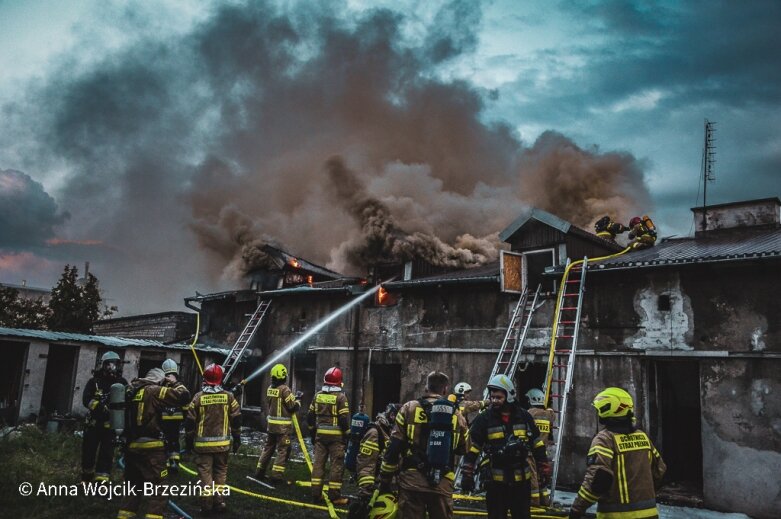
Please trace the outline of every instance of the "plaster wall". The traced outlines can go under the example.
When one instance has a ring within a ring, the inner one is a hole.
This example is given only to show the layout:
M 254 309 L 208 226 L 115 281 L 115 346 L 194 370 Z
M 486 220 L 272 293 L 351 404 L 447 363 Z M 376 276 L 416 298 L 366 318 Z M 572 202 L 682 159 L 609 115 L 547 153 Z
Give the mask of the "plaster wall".
M 84 415 L 87 411 L 82 402 L 82 394 L 87 383 L 92 376 L 92 372 L 97 362 L 98 347 L 94 345 L 89 345 L 85 344 L 80 346 L 78 354 L 74 385 L 74 389 L 71 409 L 73 414 Z
M 49 346 L 48 342 L 31 341 L 28 348 L 27 361 L 22 386 L 22 392 L 20 400 L 19 421 L 30 420 L 33 416 L 37 416 L 40 410 L 41 401 L 45 376 Z

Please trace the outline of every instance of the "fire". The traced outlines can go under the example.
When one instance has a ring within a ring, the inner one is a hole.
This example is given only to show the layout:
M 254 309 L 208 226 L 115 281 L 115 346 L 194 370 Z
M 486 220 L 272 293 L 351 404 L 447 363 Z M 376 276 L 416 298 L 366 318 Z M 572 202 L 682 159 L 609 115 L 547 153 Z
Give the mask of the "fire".
M 389 296 L 388 291 L 382 287 L 380 287 L 378 293 L 378 303 L 381 305 L 385 304 L 388 302 Z
M 311 285 L 313 282 L 313 277 L 312 275 L 308 275 L 307 278 L 307 283 Z
M 299 268 L 300 265 L 298 260 L 295 258 L 291 258 L 289 261 L 289 263 L 292 267 L 297 268 Z

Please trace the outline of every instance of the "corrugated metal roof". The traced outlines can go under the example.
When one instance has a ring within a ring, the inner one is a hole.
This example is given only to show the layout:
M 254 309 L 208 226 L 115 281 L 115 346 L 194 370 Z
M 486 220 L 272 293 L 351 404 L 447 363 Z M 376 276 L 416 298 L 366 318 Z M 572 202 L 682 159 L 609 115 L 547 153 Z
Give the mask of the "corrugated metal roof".
M 262 250 L 273 256 L 275 255 L 281 258 L 284 264 L 291 266 L 294 259 L 297 264 L 296 268 L 297 268 L 334 279 L 345 277 L 341 274 L 293 255 L 285 251 L 269 245 L 264 245 Z
M 648 249 L 628 253 L 619 257 L 592 265 L 593 271 L 627 268 L 649 267 L 680 264 L 759 259 L 774 257 L 781 257 L 781 228 L 771 230 L 745 230 L 739 233 L 712 233 L 702 238 L 685 238 L 665 240 Z
M 190 348 L 189 344 L 183 343 L 165 344 L 161 342 L 152 340 L 93 335 L 53 331 L 10 328 L 0 327 L 0 337 L 19 337 L 42 340 L 48 342 L 82 342 L 93 343 L 116 348 L 141 347 L 182 350 Z M 201 344 L 195 346 L 196 350 L 227 355 L 229 350 Z
M 290 295 L 322 295 L 326 294 L 351 295 L 363 292 L 366 289 L 360 290 L 352 286 L 332 287 L 323 288 L 306 285 L 302 285 L 293 287 L 260 292 L 259 296 L 263 298 L 270 297 L 274 297 Z
M 437 275 L 403 281 L 396 281 L 383 284 L 383 287 L 389 290 L 396 290 L 406 288 L 412 288 L 433 285 L 495 283 L 499 283 L 499 261 L 495 261 L 481 266 L 449 272 Z

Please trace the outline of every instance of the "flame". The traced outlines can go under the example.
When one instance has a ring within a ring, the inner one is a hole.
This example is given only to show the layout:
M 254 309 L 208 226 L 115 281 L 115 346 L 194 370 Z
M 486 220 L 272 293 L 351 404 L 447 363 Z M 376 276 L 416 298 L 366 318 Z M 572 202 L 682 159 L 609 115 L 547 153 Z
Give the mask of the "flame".
M 307 278 L 307 283 L 311 285 L 313 282 L 313 277 L 312 275 L 308 275 Z
M 295 258 L 291 258 L 289 261 L 289 263 L 292 267 L 297 268 L 299 268 L 300 265 L 298 260 Z
M 382 305 L 386 303 L 389 297 L 388 291 L 382 287 L 380 287 L 378 293 L 378 303 Z

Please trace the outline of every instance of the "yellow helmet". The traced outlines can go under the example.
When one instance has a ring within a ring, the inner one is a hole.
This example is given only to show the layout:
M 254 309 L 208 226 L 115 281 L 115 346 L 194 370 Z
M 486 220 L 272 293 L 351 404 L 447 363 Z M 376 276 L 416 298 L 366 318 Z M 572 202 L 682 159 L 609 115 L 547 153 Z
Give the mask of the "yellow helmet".
M 397 509 L 398 507 L 396 497 L 390 493 L 382 494 L 377 496 L 369 512 L 368 517 L 370 519 L 395 519 L 397 514 Z
M 626 391 L 620 388 L 610 386 L 595 396 L 592 405 L 595 407 L 600 418 L 617 418 L 629 416 L 633 409 L 633 401 L 631 395 Z
M 284 365 L 280 363 L 272 367 L 271 372 L 271 377 L 278 380 L 283 380 L 287 378 L 287 370 Z

